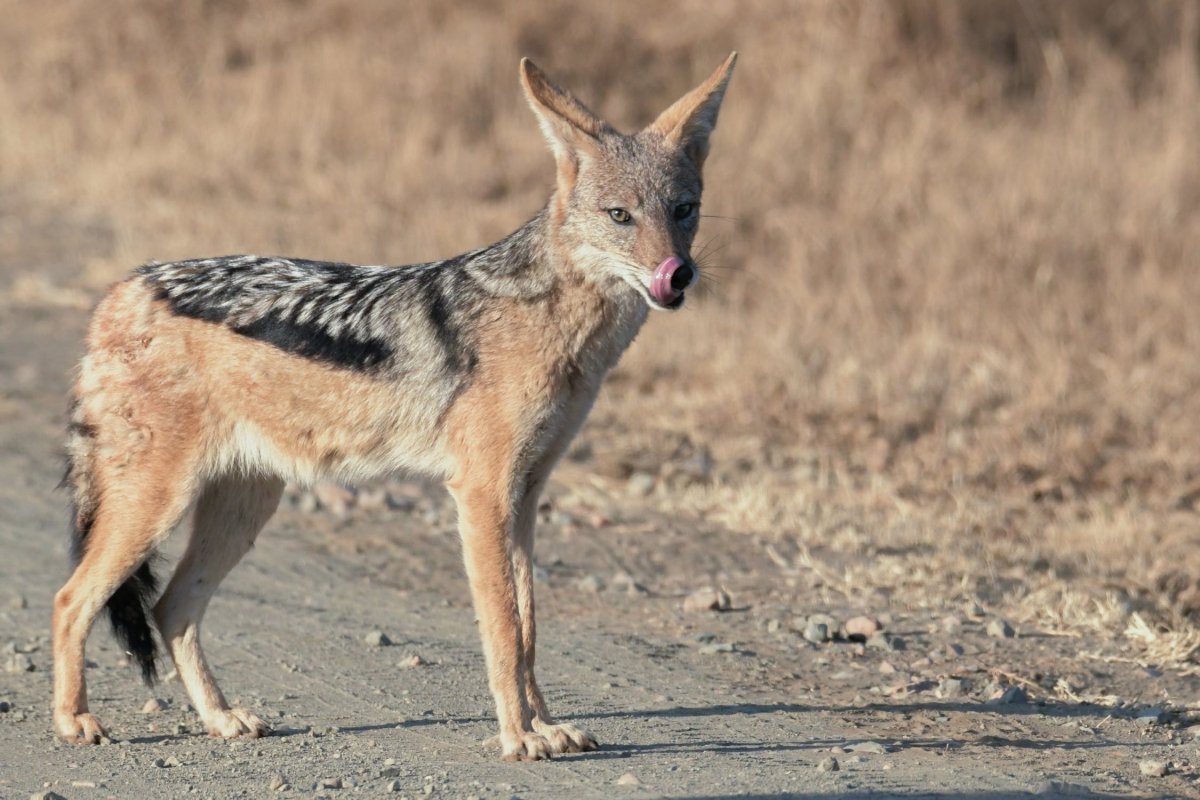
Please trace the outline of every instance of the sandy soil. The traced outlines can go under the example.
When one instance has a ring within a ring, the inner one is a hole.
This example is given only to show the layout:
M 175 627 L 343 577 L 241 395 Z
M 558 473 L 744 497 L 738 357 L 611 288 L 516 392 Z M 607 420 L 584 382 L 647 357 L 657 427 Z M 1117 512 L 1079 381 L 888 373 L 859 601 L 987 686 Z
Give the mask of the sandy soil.
M 399 482 L 390 489 L 413 499 L 411 510 L 357 500 L 340 515 L 314 506 L 315 497 L 294 493 L 218 596 L 206 621 L 207 650 L 227 693 L 271 721 L 276 732 L 265 740 L 222 742 L 204 736 L 177 681 L 145 689 L 100 625 L 89 646 L 91 703 L 116 737 L 110 746 L 76 747 L 57 743 L 50 730 L 50 600 L 67 573 L 65 496 L 55 491 L 67 377 L 79 351 L 85 312 L 48 303 L 10 304 L 0 315 L 0 555 L 0 798 L 52 792 L 68 798 L 402 795 L 446 797 L 859 797 L 1182 796 L 1197 791 L 1189 703 L 1198 681 L 1128 663 L 1112 641 L 1020 629 L 1011 637 L 988 636 L 991 611 L 956 605 L 913 613 L 890 607 L 884 581 L 868 605 L 839 606 L 826 588 L 843 566 L 835 553 L 809 552 L 810 569 L 796 570 L 797 556 L 697 519 L 664 515 L 630 482 L 613 482 L 599 446 L 613 432 L 590 426 L 552 488 L 539 535 L 540 677 L 556 713 L 590 727 L 602 743 L 600 751 L 537 764 L 506 764 L 484 743 L 493 733 L 493 716 L 449 505 L 435 488 Z M 834 628 L 863 612 L 881 621 L 888 639 L 811 643 L 803 635 L 812 614 L 832 614 Z M 709 585 L 725 587 L 733 603 L 723 612 L 683 610 L 686 594 Z M 373 630 L 385 631 L 394 644 L 375 648 L 363 640 Z M 1146 761 L 1165 763 L 1165 776 L 1143 775 Z M 162 712 L 141 712 L 152 696 L 166 701 Z M 24 253 L 22 266 L 38 265 L 38 254 Z

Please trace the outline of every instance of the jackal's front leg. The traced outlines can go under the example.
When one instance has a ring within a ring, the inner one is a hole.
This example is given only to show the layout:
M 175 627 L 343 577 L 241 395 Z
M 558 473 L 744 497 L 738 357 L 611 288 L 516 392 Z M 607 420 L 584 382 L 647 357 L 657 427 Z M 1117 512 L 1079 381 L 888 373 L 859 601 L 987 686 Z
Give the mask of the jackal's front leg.
M 542 486 L 538 483 L 530 487 L 518 508 L 514 528 L 513 560 L 522 643 L 526 695 L 531 711 L 533 728 L 549 741 L 553 753 L 570 753 L 597 749 L 598 743 L 594 736 L 587 730 L 571 723 L 555 722 L 539 689 L 535 675 L 536 643 L 536 628 L 532 560 L 536 511 Z
M 512 522 L 508 499 L 494 483 L 472 482 L 450 486 L 457 503 L 466 570 L 481 631 L 490 687 L 496 703 L 503 759 L 508 760 L 538 760 L 551 757 L 552 749 L 547 739 L 533 730 L 531 713 L 525 692 L 525 671 L 516 593 L 510 551 L 510 527 Z

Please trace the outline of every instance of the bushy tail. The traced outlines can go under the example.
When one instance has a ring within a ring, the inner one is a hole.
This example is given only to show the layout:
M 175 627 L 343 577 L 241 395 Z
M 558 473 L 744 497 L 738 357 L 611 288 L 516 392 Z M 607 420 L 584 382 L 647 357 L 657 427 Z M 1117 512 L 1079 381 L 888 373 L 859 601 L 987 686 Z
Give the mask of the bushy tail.
M 153 573 L 151 559 L 147 559 L 108 599 L 106 607 L 115 636 L 126 651 L 131 654 L 138 664 L 144 681 L 150 686 L 156 681 L 158 648 L 149 619 L 151 609 L 157 595 L 158 582 Z M 100 501 L 92 477 L 94 429 L 82 421 L 78 407 L 73 409 L 67 437 L 67 467 L 61 486 L 69 488 L 72 493 L 71 557 L 73 565 L 78 565 L 86 551 Z

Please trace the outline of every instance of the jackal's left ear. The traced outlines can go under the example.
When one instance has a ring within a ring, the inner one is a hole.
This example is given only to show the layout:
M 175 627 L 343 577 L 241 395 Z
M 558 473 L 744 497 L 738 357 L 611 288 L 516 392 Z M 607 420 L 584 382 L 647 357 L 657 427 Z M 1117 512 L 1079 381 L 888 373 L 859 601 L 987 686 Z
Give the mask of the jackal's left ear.
M 670 143 L 682 149 L 698 169 L 702 168 L 708 153 L 709 138 L 716 124 L 721 104 L 737 58 L 736 51 L 731 53 L 719 68 L 701 84 L 678 100 L 659 116 L 647 129 L 660 134 Z
M 540 125 L 560 164 L 575 162 L 578 155 L 598 152 L 600 146 L 599 137 L 612 129 L 569 92 L 554 84 L 537 65 L 527 58 L 523 58 L 520 63 L 521 80 L 528 102 L 538 118 Z

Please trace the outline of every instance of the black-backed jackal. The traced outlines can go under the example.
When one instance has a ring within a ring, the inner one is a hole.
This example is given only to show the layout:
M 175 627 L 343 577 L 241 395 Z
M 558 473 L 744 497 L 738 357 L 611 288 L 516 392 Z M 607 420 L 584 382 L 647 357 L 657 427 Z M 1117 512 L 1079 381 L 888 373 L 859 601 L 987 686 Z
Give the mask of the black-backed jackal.
M 552 720 L 534 677 L 535 631 L 531 551 L 539 492 L 594 401 L 603 377 L 634 338 L 650 309 L 677 309 L 698 274 L 689 252 L 698 225 L 702 168 L 736 55 L 636 135 L 620 134 L 524 59 L 520 71 L 524 91 L 557 160 L 557 185 L 545 209 L 501 242 L 442 262 L 398 267 L 366 266 L 247 256 L 147 264 L 110 291 L 93 314 L 74 397 L 68 444 L 68 482 L 74 494 L 74 573 L 54 598 L 54 728 L 68 742 L 98 742 L 105 730 L 88 709 L 83 647 L 94 620 L 106 605 L 117 635 L 151 681 L 155 676 L 156 648 L 152 618 L 199 716 L 215 736 L 264 735 L 268 726 L 248 710 L 229 707 L 202 655 L 198 625 L 217 586 L 248 550 L 275 509 L 286 481 L 309 482 L 321 476 L 352 483 L 397 470 L 442 477 L 457 503 L 466 569 L 480 625 L 504 758 L 538 759 L 597 746 L 582 728 Z M 186 551 L 160 596 L 148 560 L 190 507 L 195 515 Z

